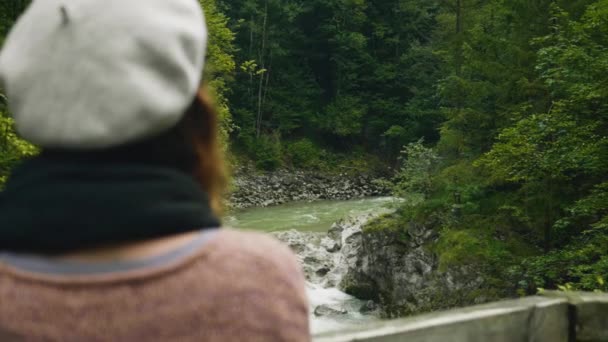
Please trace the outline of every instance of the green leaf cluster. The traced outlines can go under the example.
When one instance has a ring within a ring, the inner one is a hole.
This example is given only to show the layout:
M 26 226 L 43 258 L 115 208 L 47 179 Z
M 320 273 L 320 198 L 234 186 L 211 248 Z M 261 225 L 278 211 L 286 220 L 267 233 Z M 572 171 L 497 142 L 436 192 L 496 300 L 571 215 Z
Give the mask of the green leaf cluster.
M 6 105 L 1 102 L 7 100 L 0 92 L 0 187 L 2 186 L 11 170 L 16 164 L 24 158 L 36 154 L 39 150 L 31 144 L 18 137 L 14 129 L 14 122 L 8 115 Z

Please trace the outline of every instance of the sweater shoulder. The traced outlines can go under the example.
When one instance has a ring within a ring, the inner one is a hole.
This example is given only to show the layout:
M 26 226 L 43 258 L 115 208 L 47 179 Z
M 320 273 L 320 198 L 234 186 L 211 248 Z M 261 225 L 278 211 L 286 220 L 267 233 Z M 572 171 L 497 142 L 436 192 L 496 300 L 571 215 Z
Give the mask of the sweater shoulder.
M 295 255 L 288 246 L 269 234 L 225 228 L 218 235 L 214 242 L 214 252 L 224 254 L 231 259 L 246 260 L 271 266 L 278 272 L 284 272 L 290 274 L 303 283 L 304 281 L 300 265 Z

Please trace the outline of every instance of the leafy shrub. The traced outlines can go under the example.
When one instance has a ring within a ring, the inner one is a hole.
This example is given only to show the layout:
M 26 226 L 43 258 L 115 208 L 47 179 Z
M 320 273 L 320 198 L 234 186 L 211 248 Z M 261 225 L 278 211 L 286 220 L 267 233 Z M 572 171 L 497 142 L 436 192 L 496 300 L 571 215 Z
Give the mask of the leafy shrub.
M 278 135 L 263 135 L 253 141 L 253 144 L 249 147 L 257 168 L 270 171 L 274 170 L 280 167 L 282 164 L 281 160 L 282 150 L 281 144 Z
M 608 236 L 596 236 L 584 238 L 562 249 L 553 251 L 547 254 L 523 260 L 521 264 L 521 280 L 519 285 L 522 290 L 529 294 L 533 293 L 539 288 L 555 289 L 564 286 L 576 290 L 591 291 L 595 290 L 608 291 L 608 286 L 604 280 L 608 274 L 608 257 L 605 248 L 608 243 Z
M 341 137 L 354 136 L 361 133 L 363 127 L 362 126 L 361 121 L 367 110 L 359 98 L 352 96 L 344 96 L 344 95 L 337 98 L 326 107 L 326 113 L 319 118 L 320 127 L 329 132 Z
M 39 151 L 37 148 L 24 140 L 18 137 L 14 130 L 14 123 L 0 103 L 0 187 L 5 181 L 7 176 L 14 165 L 24 158 L 35 154 Z
M 293 167 L 302 168 L 308 168 L 317 167 L 321 164 L 326 152 L 318 147 L 310 139 L 302 139 L 287 145 L 286 151 L 286 155 Z
M 396 176 L 396 181 L 394 189 L 395 194 L 399 196 L 404 196 L 414 194 L 418 194 L 427 195 L 431 193 L 433 183 L 432 180 L 438 164 L 439 158 L 435 151 L 431 148 L 425 147 L 421 138 L 418 142 L 407 144 L 402 152 L 403 159 L 403 163 Z
M 461 230 L 452 229 L 443 231 L 436 247 L 439 255 L 439 259 L 440 269 L 445 270 L 451 266 L 474 265 L 479 265 L 496 260 L 502 251 L 498 246 L 494 245 L 492 239 L 486 236 L 485 232 L 477 230 Z

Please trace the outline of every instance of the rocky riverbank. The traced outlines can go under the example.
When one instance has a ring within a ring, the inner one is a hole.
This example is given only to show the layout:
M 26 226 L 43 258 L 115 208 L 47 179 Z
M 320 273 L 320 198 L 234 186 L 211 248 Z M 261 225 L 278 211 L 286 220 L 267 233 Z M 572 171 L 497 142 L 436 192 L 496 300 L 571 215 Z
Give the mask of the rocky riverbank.
M 344 200 L 385 195 L 389 193 L 389 189 L 384 186 L 374 176 L 363 174 L 342 173 L 338 174 L 322 174 L 317 172 L 307 171 L 281 170 L 270 172 L 263 172 L 255 171 L 249 168 L 243 168 L 236 171 L 233 184 L 234 189 L 229 198 L 230 207 L 237 209 L 252 207 L 264 207 L 296 201 L 333 200 Z
M 310 286 L 320 289 L 339 289 L 359 299 L 359 301 L 349 301 L 347 305 L 317 305 L 311 309 L 317 316 L 374 315 L 393 317 L 482 302 L 484 297 L 474 295 L 483 286 L 484 280 L 476 271 L 465 266 L 456 269 L 440 270 L 437 258 L 431 247 L 436 242 L 438 235 L 432 224 L 420 224 L 410 223 L 407 228 L 394 231 L 387 229 L 364 229 L 365 225 L 372 219 L 387 211 L 347 218 L 335 223 L 327 233 L 304 232 L 294 230 L 275 233 L 278 238 L 290 246 L 298 256 Z M 371 176 L 362 174 L 345 174 L 327 175 L 306 171 L 281 170 L 267 173 L 260 173 L 244 168 L 237 171 L 234 183 L 235 190 L 230 199 L 232 208 L 264 207 L 295 201 L 311 201 L 325 199 L 339 200 L 384 195 L 389 191 Z
M 364 302 L 357 310 L 363 314 L 378 314 L 384 317 L 393 317 L 475 303 L 484 302 L 483 298 L 474 296 L 475 292 L 483 285 L 484 280 L 475 270 L 464 268 L 441 271 L 436 257 L 429 247 L 436 240 L 437 235 L 433 230 L 421 225 L 411 224 L 405 233 L 380 230 L 376 231 L 368 231 L 363 228 L 366 223 L 377 215 L 368 214 L 361 216 L 342 220 L 334 224 L 328 233 L 312 233 L 293 231 L 281 232 L 274 234 L 281 240 L 288 244 L 297 254 L 302 264 L 307 279 L 313 284 L 327 288 L 336 287 Z M 345 315 L 345 307 L 319 307 L 314 309 L 318 314 Z

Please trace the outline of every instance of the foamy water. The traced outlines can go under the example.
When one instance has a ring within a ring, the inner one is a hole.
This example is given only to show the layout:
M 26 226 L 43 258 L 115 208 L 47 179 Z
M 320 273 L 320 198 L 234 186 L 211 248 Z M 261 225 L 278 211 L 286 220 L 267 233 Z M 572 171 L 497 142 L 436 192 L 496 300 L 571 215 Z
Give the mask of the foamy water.
M 346 329 L 362 323 L 377 321 L 380 319 L 373 315 L 363 315 L 358 311 L 365 302 L 358 299 L 343 292 L 336 288 L 323 288 L 317 284 L 307 283 L 307 291 L 310 303 L 310 321 L 312 334 L 315 334 Z M 318 306 L 323 304 L 338 309 L 344 309 L 349 313 L 342 315 L 326 316 L 316 317 L 313 310 Z
M 234 213 L 223 219 L 226 225 L 238 228 L 272 232 L 295 229 L 306 232 L 327 232 L 333 223 L 347 216 L 355 216 L 368 213 L 376 213 L 389 212 L 399 200 L 392 197 L 381 197 L 342 201 L 297 202 L 273 207 L 261 208 L 251 208 Z M 379 320 L 377 316 L 360 314 L 360 308 L 366 303 L 333 287 L 324 289 L 321 285 L 307 282 L 307 292 L 310 304 L 310 313 L 311 331 L 315 334 L 326 332 L 343 330 L 360 324 Z M 339 314 L 316 317 L 313 310 L 320 305 L 325 305 L 338 310 L 346 310 L 347 314 Z

